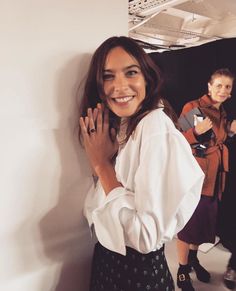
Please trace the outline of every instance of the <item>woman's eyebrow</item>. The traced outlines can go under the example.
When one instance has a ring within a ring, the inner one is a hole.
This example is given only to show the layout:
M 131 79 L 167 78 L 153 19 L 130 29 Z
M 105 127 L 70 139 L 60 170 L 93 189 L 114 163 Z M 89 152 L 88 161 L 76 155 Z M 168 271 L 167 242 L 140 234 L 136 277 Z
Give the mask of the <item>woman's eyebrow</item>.
M 123 70 L 128 70 L 132 68 L 136 68 L 141 69 L 139 65 L 133 64 L 131 65 L 130 65 L 126 67 L 123 68 Z M 104 69 L 103 72 L 112 72 L 115 70 L 109 69 Z
M 128 66 L 124 69 L 130 69 L 135 67 L 139 69 L 140 69 L 140 66 L 135 64 Z

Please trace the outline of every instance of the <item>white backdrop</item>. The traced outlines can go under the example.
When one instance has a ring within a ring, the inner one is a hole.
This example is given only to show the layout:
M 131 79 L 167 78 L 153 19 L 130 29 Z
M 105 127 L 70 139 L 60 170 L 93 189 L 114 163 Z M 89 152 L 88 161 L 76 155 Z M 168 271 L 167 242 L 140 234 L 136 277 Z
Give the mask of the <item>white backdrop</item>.
M 84 153 L 79 147 L 74 131 L 76 115 L 76 91 L 80 82 L 86 73 L 91 53 L 105 39 L 112 35 L 128 35 L 128 0 L 102 0 L 98 1 L 88 0 L 0 0 L 0 116 L 0 286 L 0 291 L 87 291 L 92 245 L 86 222 L 82 215 L 82 207 L 88 186 L 91 181 Z

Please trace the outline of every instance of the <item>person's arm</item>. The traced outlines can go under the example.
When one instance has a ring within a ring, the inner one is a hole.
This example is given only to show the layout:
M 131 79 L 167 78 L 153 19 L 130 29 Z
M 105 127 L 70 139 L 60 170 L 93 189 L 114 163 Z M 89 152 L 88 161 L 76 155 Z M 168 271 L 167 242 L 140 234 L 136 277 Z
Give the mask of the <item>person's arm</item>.
M 232 120 L 232 121 L 228 123 L 228 129 L 227 127 L 228 133 L 228 135 L 231 137 L 235 135 L 236 133 L 236 120 Z
M 117 180 L 115 171 L 114 166 L 110 163 L 112 162 L 106 162 L 99 164 L 95 169 L 96 173 L 101 184 L 103 188 L 106 195 L 108 195 L 114 188 L 122 186 L 120 182 Z
M 200 142 L 201 142 L 201 135 L 202 135 L 211 129 L 213 126 L 212 122 L 209 117 L 205 117 L 202 121 L 199 121 L 199 120 L 195 114 L 193 117 L 193 124 L 194 126 L 185 131 L 182 131 L 183 134 L 188 141 L 190 145 L 193 144 Z M 192 103 L 190 102 L 184 106 L 180 116 L 187 115 L 194 107 Z
M 110 137 L 109 126 L 108 109 L 103 110 L 101 104 L 98 104 L 96 109 L 92 110 L 90 107 L 87 112 L 87 116 L 83 118 L 82 116 L 80 119 L 80 124 L 86 153 L 90 162 L 91 166 L 93 170 L 93 175 L 97 176 L 104 190 L 106 195 L 110 192 L 115 188 L 121 186 L 117 179 L 112 161 L 113 156 L 114 156 L 118 149 L 118 144 L 114 136 L 113 141 Z M 111 134 L 115 135 L 115 132 L 111 132 Z

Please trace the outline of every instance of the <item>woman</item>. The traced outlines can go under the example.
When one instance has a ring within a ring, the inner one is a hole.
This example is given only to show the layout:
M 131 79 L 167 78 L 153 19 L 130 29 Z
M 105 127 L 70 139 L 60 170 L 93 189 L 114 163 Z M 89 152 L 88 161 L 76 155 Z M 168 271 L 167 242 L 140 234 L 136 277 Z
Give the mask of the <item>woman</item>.
M 188 102 L 183 108 L 180 118 L 180 126 L 185 127 L 184 118 L 190 119 L 194 119 L 193 124 L 190 128 L 182 132 L 192 147 L 192 151 L 195 157 L 205 174 L 204 184 L 203 185 L 201 198 L 197 208 L 190 220 L 181 232 L 178 233 L 177 247 L 179 260 L 179 267 L 177 275 L 177 283 L 178 287 L 185 291 L 189 291 L 194 290 L 189 275 L 189 271 L 193 268 L 196 273 L 197 278 L 201 281 L 206 282 L 210 282 L 210 275 L 208 271 L 201 266 L 197 257 L 198 246 L 203 243 L 214 243 L 215 239 L 218 202 L 221 198 L 225 182 L 225 175 L 228 170 L 228 150 L 224 143 L 228 134 L 233 135 L 236 131 L 236 121 L 228 122 L 226 118 L 226 113 L 222 105 L 231 95 L 234 78 L 233 74 L 227 69 L 219 69 L 213 73 L 208 83 L 208 94 L 196 100 Z M 191 115 L 198 111 L 202 115 Z
M 94 174 L 98 179 L 91 188 L 86 199 L 84 211 L 90 227 L 94 228 L 98 241 L 95 247 L 92 268 L 90 291 L 101 290 L 111 291 L 116 290 L 122 291 L 141 290 L 174 290 L 174 284 L 164 254 L 164 243 L 170 240 L 186 223 L 191 216 L 199 200 L 204 175 L 191 153 L 191 149 L 183 136 L 175 127 L 172 121 L 163 111 L 163 104 L 160 100 L 159 91 L 161 80 L 159 70 L 146 53 L 137 45 L 135 41 L 127 37 L 112 37 L 103 42 L 93 56 L 87 78 L 82 105 L 83 117 L 80 118 L 81 135 L 86 152 Z

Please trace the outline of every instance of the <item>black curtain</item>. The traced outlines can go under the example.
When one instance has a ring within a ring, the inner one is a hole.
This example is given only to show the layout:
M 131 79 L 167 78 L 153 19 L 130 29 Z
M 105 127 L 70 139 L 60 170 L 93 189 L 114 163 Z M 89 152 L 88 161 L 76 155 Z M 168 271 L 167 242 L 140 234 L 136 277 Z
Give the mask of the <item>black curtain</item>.
M 164 76 L 165 82 L 163 89 L 163 95 L 169 100 L 178 115 L 180 113 L 183 106 L 187 101 L 199 98 L 201 96 L 205 93 L 207 93 L 207 83 L 210 76 L 214 71 L 220 68 L 229 68 L 236 75 L 236 38 L 231 38 L 216 41 L 199 46 L 178 50 L 168 51 L 161 53 L 151 53 L 150 55 L 154 61 L 158 64 L 162 71 Z M 231 111 L 228 113 L 236 116 L 236 86 L 235 86 L 232 93 L 232 97 L 229 103 L 234 104 L 235 110 L 231 114 Z

